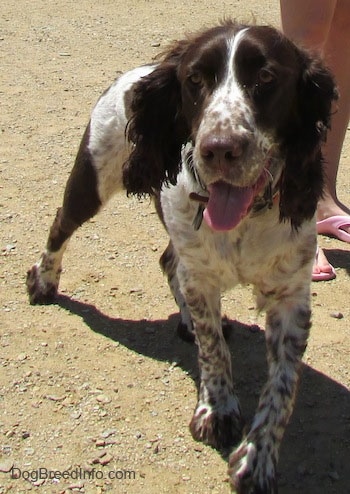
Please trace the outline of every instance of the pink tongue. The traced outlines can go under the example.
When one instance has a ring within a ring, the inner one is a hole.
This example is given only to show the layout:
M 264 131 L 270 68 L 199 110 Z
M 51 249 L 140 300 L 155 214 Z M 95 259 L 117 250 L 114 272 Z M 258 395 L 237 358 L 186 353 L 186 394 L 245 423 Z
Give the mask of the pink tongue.
M 217 231 L 227 231 L 235 228 L 247 213 L 254 196 L 254 191 L 252 187 L 238 187 L 230 185 L 224 182 L 219 181 L 207 187 L 210 193 L 209 200 L 204 211 L 204 218 L 209 227 Z

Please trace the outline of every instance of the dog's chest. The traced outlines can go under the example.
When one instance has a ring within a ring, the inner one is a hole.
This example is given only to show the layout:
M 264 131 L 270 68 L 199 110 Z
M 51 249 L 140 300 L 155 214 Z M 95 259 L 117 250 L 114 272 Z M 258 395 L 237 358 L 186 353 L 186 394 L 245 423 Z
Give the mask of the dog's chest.
M 264 270 L 264 265 L 267 260 L 260 255 L 258 244 L 258 239 L 252 235 L 251 226 L 248 220 L 234 231 L 227 232 L 223 233 L 213 232 L 203 223 L 202 230 L 199 234 L 199 245 L 197 251 L 197 258 L 209 277 L 216 277 L 222 289 L 227 289 L 232 287 L 239 283 L 245 284 L 257 279 L 257 274 Z M 183 255 L 187 258 L 187 251 Z
M 277 257 L 281 242 L 274 242 L 271 238 L 264 235 L 264 229 L 262 225 L 257 224 L 256 220 L 247 219 L 237 228 L 228 232 L 214 232 L 203 221 L 199 229 L 195 230 L 193 223 L 195 216 L 195 208 L 190 206 L 180 209 L 174 209 L 174 202 L 172 210 L 164 206 L 165 219 L 172 242 L 180 258 L 180 262 L 192 273 L 202 279 L 211 280 L 223 290 L 229 289 L 239 283 L 246 284 L 258 279 L 262 272 L 266 269 L 268 270 L 274 257 Z

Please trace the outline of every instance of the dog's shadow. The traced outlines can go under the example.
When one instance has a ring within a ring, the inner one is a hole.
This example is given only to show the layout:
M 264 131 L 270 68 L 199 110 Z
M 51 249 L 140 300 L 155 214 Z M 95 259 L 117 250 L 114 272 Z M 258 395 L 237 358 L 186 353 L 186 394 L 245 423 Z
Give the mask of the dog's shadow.
M 341 268 L 345 270 L 350 277 L 350 252 L 349 250 L 341 249 L 323 249 L 325 253 L 327 258 L 332 265 L 337 268 Z M 350 493 L 350 488 L 349 491 Z
M 279 464 L 279 479 L 280 493 L 287 494 L 332 494 L 350 494 L 350 472 L 347 466 L 350 450 L 350 393 L 344 386 L 306 365 L 303 365 L 302 379 L 292 420 L 287 429 L 282 445 Z M 159 361 L 175 362 L 198 383 L 197 351 L 195 345 L 181 341 L 176 332 L 179 315 L 172 315 L 166 320 L 151 321 L 143 320 L 137 321 L 111 318 L 101 312 L 94 306 L 59 295 L 56 301 L 58 305 L 68 311 L 81 317 L 92 330 L 136 352 Z M 237 393 L 239 395 L 245 418 L 249 421 L 253 416 L 261 389 L 266 380 L 267 371 L 264 332 L 257 327 L 249 326 L 230 320 L 231 330 L 228 342 L 233 359 L 233 369 Z

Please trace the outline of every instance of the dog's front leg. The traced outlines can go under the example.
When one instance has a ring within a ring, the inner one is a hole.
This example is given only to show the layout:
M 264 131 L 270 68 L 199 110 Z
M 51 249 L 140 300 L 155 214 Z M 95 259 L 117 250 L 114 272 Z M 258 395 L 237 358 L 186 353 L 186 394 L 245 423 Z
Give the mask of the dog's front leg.
M 219 450 L 225 452 L 240 440 L 242 433 L 242 421 L 239 403 L 233 389 L 230 352 L 224 338 L 222 330 L 220 295 L 220 288 L 211 285 L 204 277 L 200 282 L 193 276 L 181 272 L 179 276 L 183 294 L 192 318 L 198 350 L 200 380 L 198 402 L 190 425 L 190 429 L 194 439 L 210 445 Z
M 267 382 L 260 397 L 258 408 L 248 435 L 237 449 L 230 455 L 229 470 L 232 486 L 238 494 L 254 493 L 271 494 L 277 494 L 276 468 L 280 443 L 293 409 L 297 387 L 302 356 L 306 347 L 310 325 L 310 310 L 308 293 L 300 294 L 297 301 L 292 297 L 276 304 L 267 312 L 266 337 L 269 373 Z

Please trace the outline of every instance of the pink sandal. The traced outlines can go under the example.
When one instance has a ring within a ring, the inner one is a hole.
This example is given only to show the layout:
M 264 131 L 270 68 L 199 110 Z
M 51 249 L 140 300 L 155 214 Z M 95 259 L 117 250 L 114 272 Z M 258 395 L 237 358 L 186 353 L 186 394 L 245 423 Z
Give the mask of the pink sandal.
M 312 281 L 327 281 L 336 278 L 336 273 L 334 268 L 330 263 L 329 265 L 331 269 L 328 271 L 322 271 L 316 273 L 313 269 L 312 276 Z M 315 258 L 315 264 L 317 264 L 319 255 L 319 248 L 318 246 L 316 251 Z
M 336 215 L 317 222 L 317 233 L 326 235 L 334 237 L 346 243 L 350 243 L 350 234 L 345 231 L 343 227 L 350 227 L 350 216 L 346 215 Z

